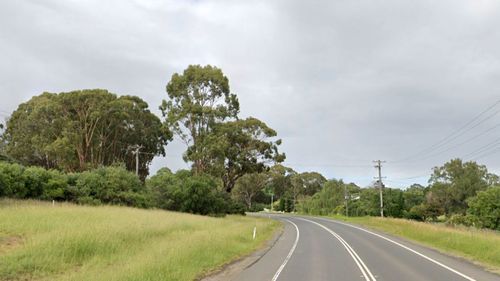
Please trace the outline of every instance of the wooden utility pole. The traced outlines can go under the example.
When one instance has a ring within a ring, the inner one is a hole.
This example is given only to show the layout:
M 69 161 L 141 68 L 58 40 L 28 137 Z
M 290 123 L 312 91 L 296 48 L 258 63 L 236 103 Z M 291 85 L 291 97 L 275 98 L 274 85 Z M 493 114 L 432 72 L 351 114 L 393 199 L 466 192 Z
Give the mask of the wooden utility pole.
M 385 163 L 385 161 L 377 160 L 372 162 L 376 163 L 375 168 L 377 168 L 378 172 L 377 184 L 378 184 L 380 196 L 380 216 L 383 217 L 384 217 L 384 211 L 383 206 L 384 208 L 383 201 L 383 188 L 382 177 L 381 173 L 382 163 Z
M 348 207 L 348 203 L 350 196 L 348 194 L 347 189 L 347 185 L 344 184 L 344 191 L 345 207 L 345 212 L 347 217 L 349 216 Z

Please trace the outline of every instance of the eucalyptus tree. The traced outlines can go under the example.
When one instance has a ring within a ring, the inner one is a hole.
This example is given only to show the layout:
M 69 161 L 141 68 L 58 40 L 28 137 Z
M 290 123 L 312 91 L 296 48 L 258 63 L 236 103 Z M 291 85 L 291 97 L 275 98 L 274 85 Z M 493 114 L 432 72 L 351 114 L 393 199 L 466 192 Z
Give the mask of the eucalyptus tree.
M 270 180 L 269 174 L 264 172 L 265 173 L 255 173 L 247 174 L 243 176 L 237 181 L 234 189 L 232 193 L 233 197 L 243 201 L 246 205 L 249 210 L 252 208 L 252 204 L 255 198 L 269 183 L 269 178 Z
M 208 166 L 207 172 L 222 179 L 223 187 L 226 192 L 230 193 L 234 187 L 237 180 L 246 174 L 253 173 L 260 173 L 268 170 L 272 164 L 283 162 L 285 158 L 285 154 L 279 152 L 277 147 L 281 144 L 281 140 L 275 138 L 277 133 L 263 122 L 255 118 L 251 118 L 227 122 L 218 124 L 210 134 L 204 136 L 199 151 L 188 150 L 187 155 L 189 156 L 193 153 L 199 153 L 198 158 L 206 159 Z
M 235 94 L 231 93 L 228 79 L 219 68 L 211 66 L 190 65 L 182 74 L 174 73 L 166 87 L 168 99 L 163 101 L 160 107 L 164 118 L 164 124 L 188 146 L 189 153 L 185 156 L 185 161 L 192 161 L 195 174 L 207 171 L 209 159 L 204 158 L 202 142 L 204 137 L 208 136 L 213 130 L 215 125 L 222 122 L 236 119 L 239 112 L 239 103 Z
M 164 147 L 171 138 L 170 132 L 163 127 L 160 119 L 149 111 L 147 103 L 138 97 L 130 96 L 118 96 L 105 90 L 96 89 L 92 90 L 82 90 L 63 93 L 43 93 L 20 105 L 8 121 L 5 134 L 6 143 L 6 151 L 8 155 L 26 165 L 36 165 L 48 168 L 55 168 L 67 171 L 81 171 L 103 165 L 109 165 L 119 161 L 126 164 L 127 169 L 131 170 L 135 168 L 135 159 L 129 148 L 133 146 L 141 146 L 140 163 L 140 175 L 144 178 L 148 173 L 148 167 L 154 156 L 164 154 Z

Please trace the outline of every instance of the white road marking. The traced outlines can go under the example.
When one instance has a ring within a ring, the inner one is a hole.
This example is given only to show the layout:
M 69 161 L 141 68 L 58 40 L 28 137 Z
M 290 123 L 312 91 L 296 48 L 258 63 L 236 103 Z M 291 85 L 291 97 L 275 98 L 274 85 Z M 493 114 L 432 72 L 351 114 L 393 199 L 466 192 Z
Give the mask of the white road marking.
M 366 281 L 376 281 L 376 279 L 363 261 L 350 245 L 339 235 L 330 229 L 323 225 L 314 221 L 302 218 L 297 218 L 312 223 L 313 223 L 321 227 L 327 231 L 333 236 L 338 239 L 351 256 L 362 273 Z
M 423 258 L 452 272 L 470 281 L 477 281 L 471 277 L 464 274 L 450 267 L 445 265 L 440 262 L 433 259 L 423 254 L 404 245 L 388 238 L 368 230 L 352 225 L 333 220 L 326 219 L 322 218 L 316 218 L 322 220 L 340 224 L 361 230 L 368 233 L 383 239 L 394 244 L 403 248 Z
M 276 281 L 278 278 L 280 274 L 292 256 L 295 250 L 299 240 L 300 233 L 297 225 L 291 221 L 287 219 L 284 219 L 287 221 L 295 227 L 296 231 L 296 238 L 294 243 L 292 247 L 284 261 L 281 265 L 278 270 L 275 274 L 272 279 L 272 281 Z

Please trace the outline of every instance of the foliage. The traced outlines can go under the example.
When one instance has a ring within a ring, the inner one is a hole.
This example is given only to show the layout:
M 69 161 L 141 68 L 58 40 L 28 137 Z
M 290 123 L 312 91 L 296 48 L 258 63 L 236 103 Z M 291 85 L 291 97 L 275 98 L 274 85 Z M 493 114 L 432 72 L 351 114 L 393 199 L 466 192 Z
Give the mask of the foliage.
M 421 204 L 425 201 L 425 197 L 426 189 L 425 187 L 419 184 L 413 184 L 403 192 L 404 204 L 404 208 L 403 212 L 405 217 L 414 219 L 417 217 L 413 217 L 410 213 L 411 209 Z
M 11 164 L 3 162 L 0 162 L 0 197 L 3 196 L 15 198 L 25 198 L 26 194 L 28 193 L 24 185 L 24 178 L 23 174 L 24 170 L 24 167 L 18 164 Z
M 139 178 L 134 174 L 126 170 L 124 166 L 117 166 L 103 167 L 90 171 L 86 171 L 82 173 L 72 173 L 66 174 L 56 170 L 49 170 L 39 167 L 24 167 L 18 164 L 0 162 L 0 196 L 23 199 L 33 199 L 65 201 L 70 201 L 85 204 L 98 205 L 104 203 L 132 206 L 144 208 L 151 207 L 151 196 L 143 189 L 143 185 Z
M 280 198 L 277 211 L 290 212 L 291 212 L 295 210 L 295 206 L 293 198 L 290 194 L 286 193 L 285 194 L 285 195 Z
M 480 222 L 482 227 L 498 230 L 500 230 L 500 186 L 496 186 L 488 189 L 484 191 L 480 191 L 476 196 L 469 199 L 468 202 L 469 208 L 467 211 L 469 215 L 476 217 L 479 222 Z
M 480 191 L 484 190 L 493 182 L 499 179 L 488 172 L 485 166 L 479 165 L 475 162 L 463 162 L 459 159 L 454 159 L 439 167 L 435 167 L 429 181 L 431 195 L 428 199 L 428 204 L 442 206 L 444 214 L 448 215 L 455 214 L 465 214 L 467 207 L 467 198 L 475 196 Z
M 291 180 L 292 176 L 296 174 L 297 172 L 290 168 L 284 166 L 280 164 L 276 164 L 269 169 L 270 180 L 270 184 L 268 192 L 275 195 L 275 198 L 278 199 L 282 197 L 286 192 L 291 189 Z
M 23 164 L 41 166 L 47 168 L 55 168 L 67 171 L 82 171 L 104 165 L 110 165 L 116 162 L 123 162 L 129 170 L 135 169 L 135 159 L 130 150 L 130 146 L 141 145 L 144 153 L 140 155 L 140 173 L 143 178 L 148 174 L 148 167 L 154 156 L 164 154 L 164 147 L 171 136 L 168 130 L 163 128 L 160 120 L 148 110 L 148 105 L 141 98 L 130 96 L 122 96 L 118 97 L 106 90 L 95 89 L 69 92 L 57 94 L 47 93 L 31 98 L 28 102 L 21 104 L 8 121 L 5 136 L 7 154 Z
M 168 100 L 164 100 L 160 108 L 164 118 L 164 125 L 184 141 L 188 147 L 183 160 L 192 162 L 193 171 L 197 175 L 205 173 L 221 179 L 225 192 L 230 193 L 239 178 L 248 173 L 259 173 L 267 170 L 268 164 L 281 162 L 285 159 L 285 155 L 278 152 L 278 147 L 282 140 L 275 140 L 276 132 L 261 121 L 255 118 L 238 119 L 239 103 L 236 95 L 230 92 L 228 79 L 219 68 L 209 66 L 191 65 L 181 74 L 174 73 L 167 86 Z
M 345 185 L 342 181 L 334 180 L 328 180 L 324 185 L 322 189 L 311 197 L 301 201 L 298 206 L 298 209 L 300 212 L 314 215 L 324 215 L 335 214 L 337 210 L 334 209 L 339 206 L 343 208 L 339 211 L 343 213 L 344 195 L 344 189 Z
M 92 171 L 86 171 L 80 174 L 76 182 L 76 188 L 79 195 L 85 201 L 91 198 L 95 200 L 94 202 L 142 207 L 147 207 L 151 204 L 148 201 L 147 195 L 142 191 L 142 184 L 139 178 L 134 174 L 128 171 L 123 166 L 112 166 L 110 167 L 102 167 Z
M 237 200 L 244 202 L 249 210 L 252 210 L 252 204 L 254 199 L 265 187 L 265 186 L 269 184 L 270 179 L 268 173 L 254 173 L 250 174 L 247 174 L 241 177 L 237 182 L 235 188 L 232 192 L 232 196 Z
M 169 99 L 163 101 L 160 108 L 165 119 L 164 124 L 185 142 L 189 147 L 190 153 L 186 155 L 185 160 L 193 161 L 194 171 L 198 174 L 206 171 L 209 160 L 205 158 L 203 153 L 204 147 L 202 143 L 203 138 L 211 133 L 215 124 L 228 120 L 235 119 L 239 111 L 239 103 L 236 95 L 230 92 L 229 83 L 228 79 L 219 68 L 210 66 L 191 65 L 181 74 L 175 73 L 172 77 L 166 88 Z
M 189 171 L 181 170 L 174 174 L 167 169 L 162 169 L 157 174 L 146 181 L 147 189 L 151 191 L 154 203 L 158 207 L 166 210 L 179 211 L 205 215 L 223 215 L 227 213 L 244 213 L 244 208 L 231 201 L 227 195 L 218 191 L 216 182 L 211 178 L 205 175 L 194 175 Z
M 281 143 L 281 140 L 272 141 L 268 139 L 276 137 L 276 132 L 270 128 L 263 122 L 255 118 L 248 118 L 246 119 L 233 121 L 217 124 L 212 132 L 204 137 L 201 143 L 204 151 L 198 152 L 188 149 L 187 154 L 188 156 L 194 153 L 201 153 L 200 157 L 209 161 L 207 172 L 222 179 L 223 187 L 226 192 L 230 193 L 239 178 L 248 173 L 260 173 L 267 170 L 267 165 L 273 163 L 279 163 L 285 160 L 285 155 L 278 152 L 278 147 Z

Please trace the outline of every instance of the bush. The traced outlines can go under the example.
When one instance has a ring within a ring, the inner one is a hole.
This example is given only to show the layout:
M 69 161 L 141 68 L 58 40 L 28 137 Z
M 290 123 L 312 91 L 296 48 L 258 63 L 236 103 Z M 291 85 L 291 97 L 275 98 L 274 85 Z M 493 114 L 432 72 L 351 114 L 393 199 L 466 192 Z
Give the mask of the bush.
M 477 216 L 468 214 L 467 215 L 457 214 L 453 214 L 446 222 L 446 224 L 455 226 L 458 225 L 471 226 L 475 227 L 480 228 L 482 227 L 482 223 L 480 219 Z
M 24 167 L 18 164 L 11 164 L 3 162 L 0 162 L 0 196 L 3 196 L 15 198 L 26 198 L 28 191 L 25 185 L 25 181 L 23 173 L 24 171 Z
M 128 171 L 122 166 L 113 166 L 109 167 L 102 167 L 92 171 L 87 171 L 80 174 L 76 180 L 76 188 L 71 190 L 71 194 L 79 197 L 96 199 L 103 203 L 142 207 L 147 207 L 151 205 L 146 195 L 141 193 L 142 184 L 139 178 L 134 174 Z M 83 202 L 88 201 L 85 198 Z M 77 201 L 82 202 L 82 200 Z
M 257 203 L 251 205 L 253 206 L 248 210 L 251 212 L 259 212 L 264 210 L 264 208 L 268 208 L 270 207 L 269 204 Z
M 244 214 L 245 207 L 241 204 L 232 201 L 226 193 L 219 192 L 217 189 L 217 184 L 210 176 L 195 176 L 189 171 L 181 170 L 174 174 L 169 169 L 160 169 L 156 175 L 147 180 L 146 184 L 147 188 L 152 194 L 154 204 L 160 208 L 168 210 L 186 212 L 204 215 L 212 215 L 217 216 L 232 213 Z
M 292 197 L 286 194 L 281 198 L 280 198 L 278 207 L 278 211 L 291 212 L 294 210 L 294 203 Z
M 46 169 L 39 167 L 29 167 L 24 170 L 24 176 L 25 186 L 27 190 L 26 198 L 41 198 L 44 192 L 44 188 L 50 177 L 49 173 Z
M 469 208 L 467 212 L 471 215 L 477 217 L 483 227 L 498 230 L 500 230 L 500 186 L 495 186 L 483 191 L 478 192 L 476 196 L 469 199 L 468 202 Z
M 58 171 L 52 170 L 47 171 L 48 176 L 48 180 L 43 186 L 43 192 L 40 199 L 49 200 L 65 200 L 65 192 L 68 187 L 67 179 L 66 175 Z

